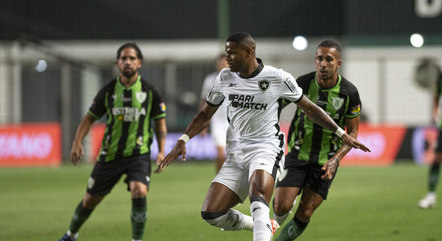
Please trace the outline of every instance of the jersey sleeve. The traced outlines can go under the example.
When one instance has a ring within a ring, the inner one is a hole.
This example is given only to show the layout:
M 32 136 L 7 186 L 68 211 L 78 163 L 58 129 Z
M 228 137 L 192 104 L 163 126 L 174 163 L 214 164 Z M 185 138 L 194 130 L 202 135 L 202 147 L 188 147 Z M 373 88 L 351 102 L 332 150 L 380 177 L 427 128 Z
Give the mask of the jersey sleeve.
M 217 75 L 213 85 L 207 96 L 207 103 L 214 106 L 218 106 L 221 105 L 224 100 L 225 97 L 221 91 L 221 77 L 223 72 L 219 72 L 221 73 Z
M 355 86 L 349 95 L 349 107 L 345 115 L 345 117 L 349 119 L 354 118 L 360 115 L 361 111 L 361 102 L 358 91 Z
M 88 111 L 88 113 L 96 119 L 100 119 L 106 112 L 105 100 L 106 98 L 107 92 L 105 88 L 102 88 L 97 94 L 94 98 L 90 107 Z
M 166 106 L 160 94 L 156 88 L 152 87 L 152 92 L 153 98 L 151 116 L 152 119 L 158 119 L 166 117 Z
M 298 85 L 293 76 L 289 73 L 282 70 L 281 71 L 281 82 L 282 80 L 281 87 L 281 98 L 290 101 L 294 102 L 298 102 L 301 98 L 303 94 L 301 89 Z

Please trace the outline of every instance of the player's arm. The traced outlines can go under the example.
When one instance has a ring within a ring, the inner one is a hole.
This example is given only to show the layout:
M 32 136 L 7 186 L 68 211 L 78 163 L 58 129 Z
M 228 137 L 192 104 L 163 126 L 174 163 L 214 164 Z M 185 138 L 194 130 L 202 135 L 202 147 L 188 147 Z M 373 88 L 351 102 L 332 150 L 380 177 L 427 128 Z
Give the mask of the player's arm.
M 332 118 L 322 109 L 311 101 L 306 97 L 302 96 L 300 100 L 296 103 L 308 117 L 311 120 L 322 127 L 332 131 L 341 138 L 343 142 L 354 148 L 359 149 L 363 151 L 370 151 L 370 149 L 353 137 L 348 134 L 334 122 Z
M 83 157 L 84 155 L 84 148 L 82 144 L 82 141 L 84 138 L 89 132 L 90 128 L 96 120 L 93 116 L 88 113 L 87 113 L 83 118 L 78 127 L 76 133 L 75 138 L 73 142 L 71 150 L 70 157 L 71 162 L 75 165 L 77 165 Z
M 350 151 L 352 147 L 346 143 L 344 142 L 342 146 L 338 149 L 335 155 L 329 160 L 328 160 L 322 168 L 325 172 L 326 173 L 320 177 L 325 180 L 330 180 L 334 175 L 340 162 L 345 155 Z M 351 136 L 352 137 L 357 138 L 358 134 L 358 127 L 360 119 L 359 115 L 357 117 L 345 120 L 347 130 L 347 134 Z
M 433 99 L 433 103 L 432 120 L 433 124 L 437 124 L 437 121 L 439 113 L 439 97 L 440 97 L 439 93 L 435 93 Z
M 169 154 L 160 162 L 160 167 L 163 168 L 169 165 L 173 161 L 181 155 L 183 160 L 185 160 L 186 151 L 185 144 L 186 142 L 199 133 L 207 127 L 211 118 L 218 108 L 220 106 L 213 106 L 205 103 L 201 109 L 184 131 L 184 134 L 177 140 L 176 144 Z
M 167 132 L 166 118 L 158 118 L 160 119 L 155 119 L 155 123 L 154 130 L 156 137 L 158 145 L 158 153 L 156 163 L 158 167 L 155 171 L 155 173 L 157 173 L 161 172 L 161 167 L 159 166 L 160 162 L 164 159 L 165 151 L 165 144 L 166 140 Z

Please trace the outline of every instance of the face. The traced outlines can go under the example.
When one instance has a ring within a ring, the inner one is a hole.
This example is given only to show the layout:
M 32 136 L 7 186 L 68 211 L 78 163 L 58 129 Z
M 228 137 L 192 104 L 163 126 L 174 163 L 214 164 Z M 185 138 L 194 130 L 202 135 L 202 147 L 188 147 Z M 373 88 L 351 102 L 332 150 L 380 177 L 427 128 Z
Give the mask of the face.
M 334 48 L 323 47 L 319 47 L 316 52 L 315 62 L 316 64 L 316 68 L 317 74 L 319 79 L 324 80 L 330 80 L 336 77 L 337 75 L 337 71 L 341 65 L 342 64 L 342 60 L 340 58 L 340 53 Z
M 141 68 L 142 60 L 137 57 L 137 53 L 135 49 L 128 47 L 129 48 L 124 48 L 120 53 L 120 55 L 117 61 L 117 65 L 122 75 L 128 78 L 130 78 L 136 74 L 138 73 L 138 69 Z
M 240 72 L 242 68 L 243 69 L 246 62 L 247 56 L 247 50 L 242 46 L 235 42 L 226 42 L 225 47 L 225 51 L 227 55 L 226 58 L 227 64 L 231 71 L 234 72 Z

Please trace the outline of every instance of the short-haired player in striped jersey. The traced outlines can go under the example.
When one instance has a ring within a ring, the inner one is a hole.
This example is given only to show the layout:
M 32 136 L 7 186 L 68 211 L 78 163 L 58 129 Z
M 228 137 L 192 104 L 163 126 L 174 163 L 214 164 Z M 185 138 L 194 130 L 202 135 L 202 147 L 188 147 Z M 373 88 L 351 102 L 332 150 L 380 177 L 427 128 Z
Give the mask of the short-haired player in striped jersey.
M 84 155 L 82 141 L 95 121 L 106 115 L 107 119 L 106 127 L 100 152 L 88 182 L 86 194 L 76 208 L 71 220 L 69 231 L 58 241 L 69 241 L 76 240 L 78 236 L 78 231 L 94 209 L 111 190 L 123 174 L 126 174 L 125 181 L 131 194 L 132 202 L 131 217 L 132 227 L 132 241 L 142 240 L 147 216 L 147 209 L 146 198 L 150 181 L 151 167 L 150 154 L 154 131 L 158 142 L 158 148 L 157 165 L 164 157 L 164 149 L 167 132 L 165 105 L 159 93 L 153 85 L 142 78 L 138 71 L 142 64 L 142 54 L 139 48 L 135 43 L 130 42 L 121 46 L 117 51 L 116 64 L 120 72 L 118 76 L 98 92 L 91 106 L 79 125 L 71 150 L 71 160 L 74 165 L 78 164 Z
M 315 210 L 326 198 L 331 184 L 341 160 L 350 150 L 352 146 L 342 141 L 336 133 L 318 125 L 301 109 L 297 109 L 290 126 L 288 137 L 288 144 L 289 152 L 285 159 L 284 169 L 278 178 L 273 205 L 274 215 L 278 223 L 282 224 L 289 214 L 297 195 L 302 191 L 302 195 L 300 203 L 293 218 L 283 227 L 279 235 L 275 240 L 280 241 L 294 240 L 304 231 Z M 304 95 L 327 113 L 340 128 L 347 129 L 348 135 L 356 138 L 358 134 L 359 117 L 361 109 L 361 103 L 357 88 L 345 78 L 338 74 L 338 70 L 342 63 L 340 45 L 336 42 L 329 39 L 320 43 L 317 48 L 315 57 L 316 71 L 301 76 L 296 79 L 297 84 L 302 88 Z
M 191 138 L 206 128 L 212 116 L 225 100 L 228 106 L 227 115 L 229 126 L 226 149 L 227 159 L 209 188 L 203 204 L 201 214 L 203 219 L 212 225 L 227 230 L 253 230 L 253 241 L 267 241 L 271 239 L 274 226 L 269 217 L 269 202 L 272 196 L 277 172 L 280 162 L 284 157 L 284 138 L 280 130 L 278 121 L 283 99 L 295 102 L 315 122 L 334 132 L 340 130 L 343 139 L 351 145 L 364 150 L 369 150 L 354 138 L 346 134 L 339 127 L 325 112 L 303 95 L 302 90 L 296 83 L 292 75 L 280 69 L 264 65 L 261 59 L 257 59 L 255 53 L 255 40 L 250 34 L 243 32 L 233 34 L 227 38 L 225 45 L 226 59 L 230 68 L 224 69 L 219 73 L 203 107 L 188 126 L 172 150 L 165 158 L 160 166 L 165 167 L 181 155 L 185 160 L 186 152 L 185 143 Z M 234 206 L 245 201 L 248 196 L 251 203 L 250 207 L 251 217 L 233 209 Z

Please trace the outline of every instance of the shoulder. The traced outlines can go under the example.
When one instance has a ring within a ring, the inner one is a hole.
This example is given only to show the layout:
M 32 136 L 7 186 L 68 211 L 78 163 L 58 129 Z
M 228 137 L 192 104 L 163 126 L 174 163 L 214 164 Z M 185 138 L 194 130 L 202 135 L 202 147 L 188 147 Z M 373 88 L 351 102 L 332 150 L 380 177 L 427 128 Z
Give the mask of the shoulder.
M 340 82 L 341 88 L 342 90 L 349 93 L 349 94 L 354 93 L 358 93 L 358 90 L 356 86 L 347 79 L 345 77 L 341 76 L 341 84 Z
M 231 72 L 230 69 L 231 68 L 225 68 L 221 70 L 219 74 L 220 81 L 223 81 L 233 79 L 236 77 L 236 73 Z
M 100 89 L 99 93 L 104 93 L 112 91 L 115 89 L 115 84 L 116 86 L 117 79 L 115 79 L 117 78 L 113 79 Z
M 298 82 L 305 81 L 310 81 L 315 79 L 316 72 L 315 71 L 299 76 L 298 78 L 297 76 L 297 80 Z

